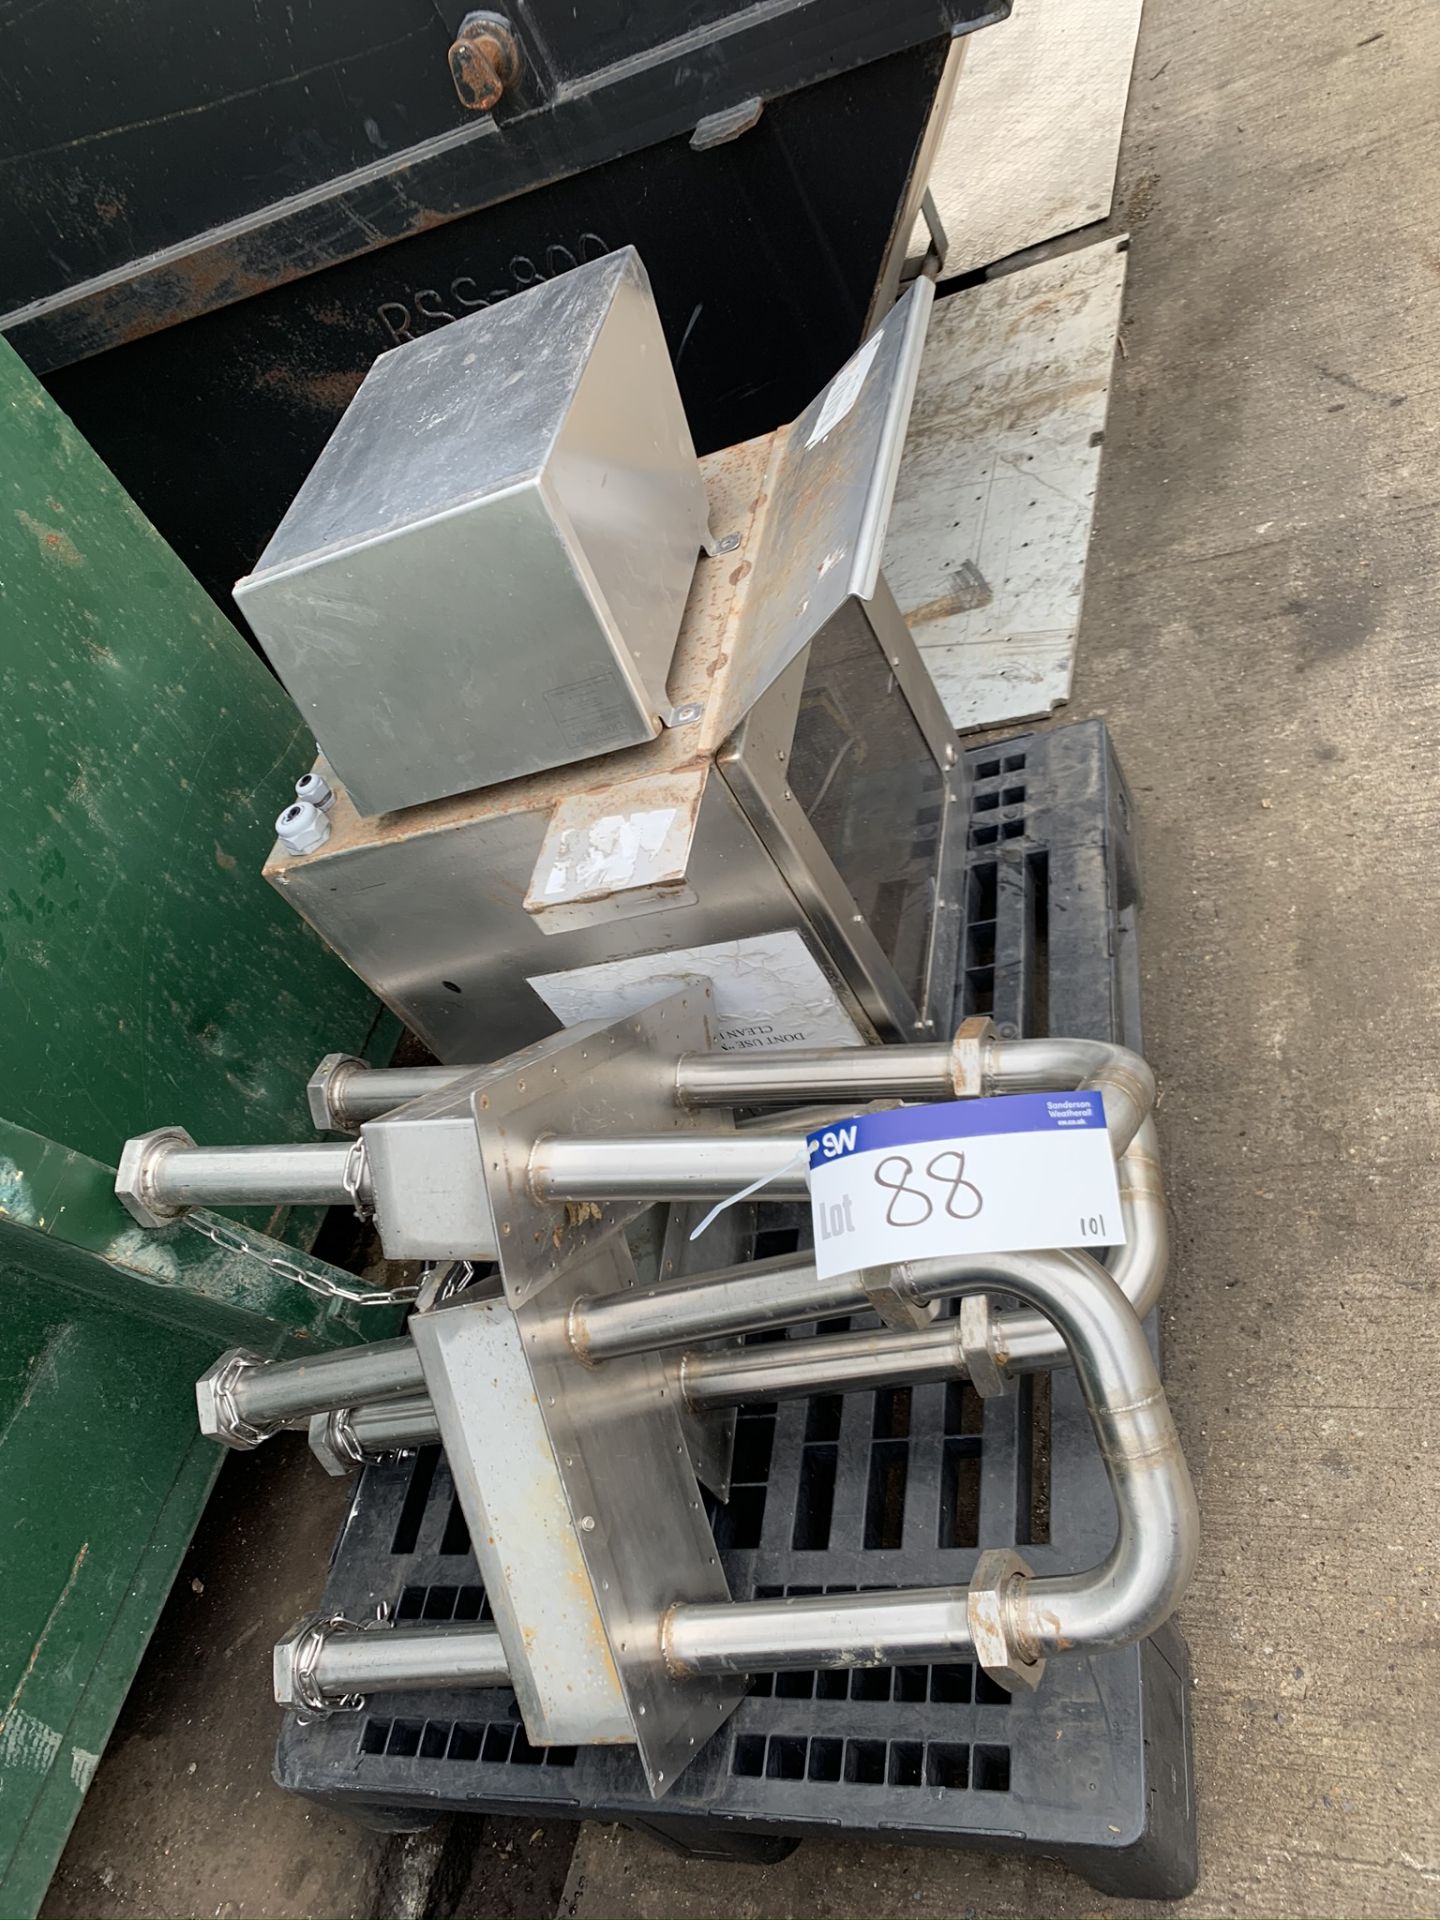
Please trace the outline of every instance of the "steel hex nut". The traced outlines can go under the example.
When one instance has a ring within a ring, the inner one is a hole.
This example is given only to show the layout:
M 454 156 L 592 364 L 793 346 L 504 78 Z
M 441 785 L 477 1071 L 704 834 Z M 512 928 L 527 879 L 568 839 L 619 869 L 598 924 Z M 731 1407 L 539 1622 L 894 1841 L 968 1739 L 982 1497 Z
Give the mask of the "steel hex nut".
M 249 1350 L 238 1348 L 227 1351 L 196 1382 L 196 1402 L 200 1430 L 205 1437 L 240 1450 L 248 1450 L 258 1445 L 276 1430 L 272 1427 L 259 1427 L 240 1418 L 234 1399 L 234 1385 L 245 1371 L 268 1364 L 263 1357 Z
M 273 1651 L 272 1668 L 275 1701 L 283 1707 L 323 1712 L 323 1703 L 317 1708 L 313 1679 L 314 1663 L 323 1644 L 328 1621 L 322 1613 L 312 1612 L 302 1617 L 276 1644 Z
M 353 1472 L 356 1466 L 364 1463 L 365 1456 L 354 1440 L 349 1428 L 349 1410 L 343 1409 L 316 1413 L 311 1418 L 308 1429 L 309 1448 L 326 1472 L 333 1477 L 343 1477 Z
M 358 1131 L 358 1125 L 347 1120 L 339 1107 L 338 1098 L 344 1080 L 356 1071 L 367 1071 L 367 1063 L 358 1057 L 338 1052 L 327 1054 L 318 1064 L 307 1083 L 306 1092 L 310 1118 L 317 1131 L 341 1131 L 353 1133 Z
M 992 1314 L 989 1298 L 984 1295 L 967 1295 L 962 1299 L 958 1321 L 958 1341 L 961 1357 L 972 1386 L 980 1398 L 1002 1397 L 1008 1390 L 1009 1382 L 995 1360 L 991 1345 Z
M 987 1016 L 972 1016 L 962 1023 L 955 1034 L 951 1048 L 952 1085 L 956 1098 L 978 1097 L 984 1095 L 991 1048 L 996 1036 L 994 1024 Z
M 891 1267 L 873 1267 L 860 1270 L 857 1276 L 874 1309 L 886 1326 L 899 1330 L 921 1331 L 935 1320 L 940 1310 L 939 1300 L 921 1298 L 915 1289 L 908 1262 Z
M 1026 1657 L 1017 1645 L 1010 1617 L 1010 1603 L 1015 1586 L 1033 1576 L 1030 1567 L 1012 1550 L 994 1549 L 980 1554 L 968 1591 L 967 1608 L 972 1642 L 977 1662 L 990 1677 L 1011 1692 L 1024 1688 L 1034 1690 L 1043 1674 L 1046 1661 Z
M 143 1229 L 152 1230 L 168 1226 L 181 1217 L 187 1209 L 166 1207 L 153 1198 L 153 1167 L 167 1148 L 194 1148 L 195 1142 L 185 1129 L 173 1125 L 129 1138 L 122 1147 L 115 1183 L 115 1193 L 131 1216 Z

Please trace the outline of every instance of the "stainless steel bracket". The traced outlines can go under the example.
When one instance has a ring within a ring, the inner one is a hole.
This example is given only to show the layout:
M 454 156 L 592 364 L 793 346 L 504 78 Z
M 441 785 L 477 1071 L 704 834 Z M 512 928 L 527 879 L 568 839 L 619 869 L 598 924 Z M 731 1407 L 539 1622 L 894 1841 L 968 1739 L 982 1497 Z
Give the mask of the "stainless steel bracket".
M 643 1200 L 567 1203 L 538 1199 L 529 1177 L 531 1154 L 542 1137 L 713 1132 L 728 1125 L 725 1113 L 681 1107 L 675 1098 L 676 1065 L 681 1053 L 707 1048 L 711 989 L 699 982 L 635 1014 L 564 1030 L 493 1070 L 470 1098 L 483 1158 L 503 1283 L 510 1306 L 518 1308 L 630 1224 L 650 1202 Z
M 660 1796 L 743 1696 L 745 1684 L 721 1676 L 677 1684 L 664 1664 L 659 1622 L 676 1603 L 726 1601 L 728 1591 L 686 1448 L 676 1388 L 655 1353 L 635 1354 L 591 1369 L 576 1357 L 565 1334 L 573 1300 L 636 1285 L 633 1261 L 619 1234 L 515 1312 L 499 1301 L 444 1309 L 414 1319 L 412 1330 L 529 1737 L 536 1745 L 634 1742 L 653 1793 Z

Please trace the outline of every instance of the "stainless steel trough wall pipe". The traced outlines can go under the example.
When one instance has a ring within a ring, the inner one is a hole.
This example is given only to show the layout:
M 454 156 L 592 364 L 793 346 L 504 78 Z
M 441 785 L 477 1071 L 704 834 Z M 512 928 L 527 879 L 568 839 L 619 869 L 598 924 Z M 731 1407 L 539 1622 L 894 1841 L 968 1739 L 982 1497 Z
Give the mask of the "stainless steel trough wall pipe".
M 637 1292 L 577 1300 L 569 1317 L 569 1336 L 578 1355 L 594 1365 L 633 1352 L 687 1345 L 715 1336 L 795 1324 L 873 1305 L 860 1275 L 821 1282 L 811 1265 L 783 1256 Z M 731 1404 L 745 1398 L 783 1398 L 821 1390 L 854 1390 L 905 1374 L 912 1382 L 972 1372 L 953 1322 L 908 1336 L 893 1332 L 839 1336 L 729 1354 L 684 1356 L 679 1366 L 684 1390 L 695 1405 Z M 402 1338 L 311 1360 L 266 1362 L 228 1354 L 216 1369 L 233 1366 L 226 1383 L 242 1430 L 272 1431 L 290 1421 L 348 1409 L 350 1430 L 361 1451 L 411 1444 L 393 1428 L 361 1434 L 371 1404 L 425 1393 L 414 1344 Z M 1163 1285 L 1168 1257 L 1168 1227 L 1152 1125 L 1148 1120 L 1120 1162 L 1120 1186 L 1128 1236 L 1110 1273 L 1141 1318 L 1152 1309 Z M 1019 1375 L 1068 1364 L 1068 1351 L 1057 1329 L 1041 1314 L 1021 1308 L 989 1317 L 986 1345 L 1001 1374 Z M 893 1282 L 918 1302 L 927 1297 L 931 1266 L 895 1269 Z M 202 1426 L 213 1437 L 226 1437 L 204 1413 L 207 1376 L 201 1384 Z M 977 1255 L 970 1264 L 972 1274 L 994 1273 L 990 1257 Z M 422 1424 L 416 1444 L 430 1436 Z
M 918 1331 L 868 1331 L 737 1350 L 730 1348 L 677 1355 L 673 1375 L 688 1404 L 701 1411 L 755 1401 L 804 1397 L 817 1392 L 851 1392 L 888 1384 L 915 1385 L 964 1377 L 966 1369 L 961 1322 L 952 1318 Z M 438 1442 L 439 1424 L 428 1396 L 419 1395 L 315 1413 L 311 1422 L 311 1449 L 330 1471 L 339 1473 L 385 1454 Z
M 965 1294 L 998 1283 L 1018 1295 L 1060 1330 L 1074 1365 L 1113 1488 L 1119 1517 L 1116 1542 L 1100 1566 L 1082 1574 L 1033 1578 L 1019 1567 L 978 1569 L 962 1616 L 959 1592 L 814 1598 L 673 1609 L 665 1624 L 667 1658 L 678 1673 L 767 1670 L 776 1667 L 939 1662 L 974 1649 L 992 1672 L 1002 1665 L 1009 1680 L 1030 1683 L 1047 1656 L 1072 1650 L 1104 1650 L 1144 1638 L 1168 1617 L 1189 1583 L 1198 1543 L 1198 1518 L 1191 1479 L 1141 1325 L 1108 1273 L 1084 1253 L 987 1255 L 989 1273 L 984 1282 L 928 1262 L 933 1290 Z M 1003 1642 L 1004 1660 L 995 1660 L 994 1635 Z
M 987 1021 L 967 1021 L 952 1042 L 861 1048 L 779 1050 L 767 1053 L 682 1055 L 675 1066 L 676 1102 L 689 1106 L 785 1105 L 814 1100 L 946 1099 L 988 1093 L 1084 1088 L 1102 1091 L 1117 1153 L 1123 1151 L 1154 1102 L 1154 1077 L 1143 1058 L 1126 1049 L 1103 1042 L 1057 1038 L 1000 1041 Z M 323 1097 L 332 1125 L 351 1128 L 455 1081 L 474 1069 L 445 1067 L 370 1070 L 358 1062 L 328 1073 Z
M 1143 1329 L 1119 1288 L 1099 1264 L 1082 1253 L 992 1255 L 983 1278 L 928 1262 L 936 1291 L 966 1294 L 997 1283 L 1018 1295 L 1062 1331 L 1115 1494 L 1118 1518 L 1115 1543 L 1098 1567 L 1073 1575 L 1036 1577 L 1008 1550 L 983 1553 L 970 1587 L 673 1607 L 658 1625 L 667 1661 L 677 1676 L 818 1667 L 943 1662 L 973 1653 L 982 1666 L 1010 1687 L 1037 1684 L 1048 1656 L 1108 1649 L 1142 1639 L 1165 1621 L 1189 1585 L 1199 1538 L 1194 1492 Z M 484 1648 L 472 1667 L 488 1672 L 495 1638 L 489 1629 L 451 1627 L 429 1661 L 427 1632 L 394 1630 L 368 1635 L 364 1656 L 349 1651 L 361 1637 L 347 1633 L 328 1640 L 313 1670 L 315 1681 L 337 1694 L 408 1685 L 490 1684 L 489 1679 L 445 1680 L 467 1661 L 460 1650 L 462 1635 L 484 1636 Z
M 290 1145 L 238 1146 L 221 1147 L 173 1146 L 159 1150 L 151 1167 L 151 1194 L 166 1209 L 179 1213 L 191 1206 L 226 1205 L 340 1204 L 353 1196 L 345 1183 L 353 1148 L 345 1143 L 309 1142 Z M 359 1199 L 369 1198 L 362 1169 Z
M 1122 1048 L 1081 1040 L 996 1041 L 984 1022 L 967 1022 L 952 1046 L 837 1049 L 792 1056 L 781 1053 L 733 1062 L 726 1056 L 684 1056 L 678 1064 L 705 1079 L 703 1098 L 729 1104 L 853 1093 L 866 1100 L 929 1080 L 932 1095 L 1082 1086 L 1103 1093 L 1108 1130 L 1117 1155 L 1124 1154 L 1147 1117 L 1154 1098 L 1154 1078 L 1144 1060 Z M 803 1132 L 733 1134 L 543 1140 L 532 1151 L 528 1176 L 537 1199 L 582 1202 L 608 1199 L 677 1200 L 725 1197 L 743 1185 L 763 1181 L 770 1199 L 804 1197 L 808 1184 Z M 142 1225 L 157 1226 L 195 1206 L 260 1202 L 327 1203 L 371 1198 L 363 1151 L 344 1142 L 280 1146 L 201 1148 L 173 1127 L 126 1142 L 115 1190 Z M 949 1064 L 942 1084 L 937 1084 L 937 1062 L 942 1055 Z M 488 1258 L 495 1249 L 474 1247 L 473 1255 Z M 348 1076 L 331 1074 L 342 1089 Z
M 676 1064 L 676 1101 L 690 1106 L 788 1104 L 822 1094 L 828 1099 L 942 1099 L 956 1096 L 955 1049 L 949 1042 L 880 1047 L 784 1050 L 768 1054 L 683 1055 Z M 474 1068 L 447 1066 L 371 1070 L 358 1060 L 328 1069 L 322 1095 L 329 1125 L 351 1129 L 466 1076 Z

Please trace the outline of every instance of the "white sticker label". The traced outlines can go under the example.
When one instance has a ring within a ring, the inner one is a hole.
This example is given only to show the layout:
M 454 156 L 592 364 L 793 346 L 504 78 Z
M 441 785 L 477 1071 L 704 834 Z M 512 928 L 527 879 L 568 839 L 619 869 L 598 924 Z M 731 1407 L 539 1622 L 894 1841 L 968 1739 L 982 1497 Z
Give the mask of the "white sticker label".
M 816 1272 L 823 1279 L 907 1260 L 993 1252 L 1118 1245 L 1125 1241 L 1114 1160 L 1099 1093 L 1033 1093 L 902 1108 L 841 1122 L 807 1135 Z
M 856 353 L 834 379 L 825 394 L 819 417 L 806 442 L 807 450 L 823 440 L 853 409 L 881 343 L 881 336 L 877 331 Z
M 697 980 L 711 984 L 713 992 L 712 1034 L 719 1051 L 746 1051 L 795 1046 L 842 1046 L 862 1043 L 855 1024 L 798 931 L 789 930 L 681 949 L 670 949 L 530 977 L 529 982 L 564 1026 L 595 1018 L 612 1018 L 641 1009 Z
M 662 859 L 679 814 L 678 808 L 670 807 L 607 815 L 583 827 L 570 828 L 560 832 L 556 854 L 543 888 L 543 896 L 550 901 L 645 885 L 655 878 L 658 866 L 662 877 L 669 871 Z

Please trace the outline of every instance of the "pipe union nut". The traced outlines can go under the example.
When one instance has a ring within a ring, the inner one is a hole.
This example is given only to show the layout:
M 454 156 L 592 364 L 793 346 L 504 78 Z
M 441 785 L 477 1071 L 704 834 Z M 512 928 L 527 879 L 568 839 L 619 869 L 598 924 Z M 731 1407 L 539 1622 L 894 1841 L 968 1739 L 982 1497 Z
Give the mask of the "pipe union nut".
M 197 1381 L 195 1390 L 200 1430 L 204 1436 L 238 1450 L 248 1450 L 256 1447 L 278 1430 L 275 1426 L 258 1426 L 245 1420 L 239 1415 L 233 1389 L 243 1373 L 268 1364 L 263 1357 L 249 1350 L 238 1348 L 227 1352 Z
M 951 1046 L 952 1078 L 955 1098 L 979 1097 L 984 1093 L 991 1046 L 996 1038 L 994 1024 L 988 1017 L 974 1016 L 964 1021 L 956 1032 Z
M 307 1103 L 311 1121 L 318 1132 L 338 1131 L 352 1134 L 358 1132 L 358 1124 L 344 1117 L 341 1101 L 343 1082 L 357 1071 L 368 1071 L 367 1063 L 358 1057 L 338 1052 L 327 1054 L 318 1064 L 307 1083 L 306 1090 Z
M 356 1625 L 340 1616 L 312 1613 L 303 1617 L 274 1647 L 272 1665 L 274 1696 L 278 1704 L 312 1718 L 324 1717 L 336 1711 L 352 1710 L 364 1704 L 360 1696 L 348 1696 L 341 1700 L 328 1700 L 321 1691 L 315 1677 L 316 1667 L 327 1640 L 333 1633 L 360 1630 Z
M 1011 1617 L 1012 1599 L 1033 1571 L 1011 1550 L 993 1549 L 980 1554 L 968 1591 L 967 1608 L 971 1637 L 977 1662 L 992 1679 L 1012 1693 L 1022 1688 L 1036 1689 L 1046 1667 L 1043 1658 L 1029 1658 L 1018 1644 Z
M 185 1129 L 171 1126 L 154 1130 L 131 1138 L 122 1147 L 115 1183 L 115 1193 L 131 1216 L 142 1228 L 153 1230 L 168 1226 L 183 1216 L 187 1208 L 166 1206 L 155 1198 L 153 1176 L 154 1168 L 167 1149 L 195 1147 L 195 1142 Z
M 1005 1396 L 1010 1383 L 994 1357 L 991 1341 L 992 1311 L 988 1295 L 967 1295 L 962 1299 L 958 1319 L 958 1342 L 961 1358 L 972 1386 L 981 1399 Z
M 346 1477 L 356 1466 L 365 1464 L 367 1457 L 354 1436 L 348 1408 L 313 1414 L 309 1424 L 308 1437 L 310 1451 L 331 1477 Z

